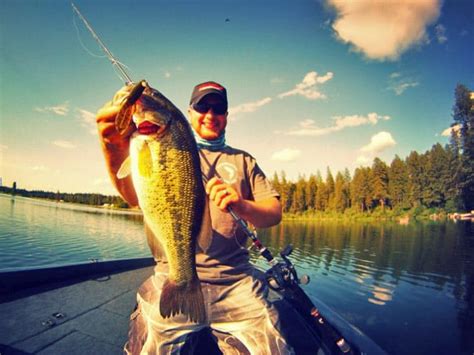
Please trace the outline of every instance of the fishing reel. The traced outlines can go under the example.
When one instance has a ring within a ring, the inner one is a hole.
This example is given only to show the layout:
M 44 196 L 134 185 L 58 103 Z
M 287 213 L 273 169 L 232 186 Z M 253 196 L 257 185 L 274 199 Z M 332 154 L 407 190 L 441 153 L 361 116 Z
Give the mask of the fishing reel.
M 282 261 L 275 263 L 265 274 L 269 285 L 272 289 L 276 291 L 280 291 L 292 286 L 300 284 L 307 285 L 310 281 L 309 275 L 304 275 L 300 278 L 298 278 L 297 272 L 293 264 L 288 257 L 292 253 L 293 249 L 292 245 L 288 245 L 280 252 L 280 256 Z

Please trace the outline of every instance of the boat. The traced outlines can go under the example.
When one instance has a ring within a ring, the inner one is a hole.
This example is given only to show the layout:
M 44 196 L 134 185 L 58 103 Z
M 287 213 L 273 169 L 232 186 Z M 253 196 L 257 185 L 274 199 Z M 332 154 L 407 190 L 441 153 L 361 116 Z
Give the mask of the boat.
M 127 339 L 129 317 L 135 305 L 137 288 L 153 273 L 154 261 L 151 257 L 102 261 L 94 260 L 78 264 L 33 268 L 20 268 L 0 271 L 0 354 L 123 354 L 123 346 Z M 284 293 L 271 290 L 269 299 L 279 309 L 281 316 L 281 328 L 288 342 L 295 350 L 296 354 L 322 354 L 345 353 L 334 347 L 326 333 L 326 327 L 314 332 L 313 326 L 297 311 L 292 302 Z M 346 321 L 333 310 L 319 300 L 311 298 L 313 303 L 324 317 L 326 325 L 341 335 L 350 346 L 348 354 L 385 354 L 384 350 L 357 328 Z M 195 354 L 221 354 L 209 331 L 204 330 L 196 334 L 197 344 Z

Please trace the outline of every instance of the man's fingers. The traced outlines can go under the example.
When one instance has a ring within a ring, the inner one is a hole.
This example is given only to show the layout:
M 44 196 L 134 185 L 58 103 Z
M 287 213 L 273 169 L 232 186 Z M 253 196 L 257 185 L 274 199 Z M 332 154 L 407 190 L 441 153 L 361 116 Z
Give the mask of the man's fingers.
M 213 177 L 207 182 L 206 187 L 206 193 L 209 195 L 211 195 L 213 189 L 216 184 L 222 184 L 222 182 L 219 178 L 215 177 Z
M 130 93 L 133 87 L 133 85 L 128 85 L 123 87 L 116 92 L 112 101 L 114 105 L 120 106 L 123 102 L 126 97 L 129 96 Z
M 225 187 L 216 192 L 216 195 L 214 199 L 215 203 L 220 206 L 223 200 L 229 195 L 229 191 Z
M 97 123 L 101 123 L 106 121 L 115 120 L 115 116 L 116 116 L 119 110 L 119 107 L 112 105 L 112 102 L 108 102 L 100 109 L 99 110 L 96 115 L 96 119 Z
M 210 195 L 210 199 L 215 201 L 219 200 L 223 198 L 227 192 L 226 191 L 227 186 L 221 183 L 214 185 L 211 189 Z

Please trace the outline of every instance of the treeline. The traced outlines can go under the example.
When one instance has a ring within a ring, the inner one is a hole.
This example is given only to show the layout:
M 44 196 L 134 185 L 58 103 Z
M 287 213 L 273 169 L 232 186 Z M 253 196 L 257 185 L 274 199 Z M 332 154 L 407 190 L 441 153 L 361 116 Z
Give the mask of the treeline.
M 377 209 L 384 211 L 388 208 L 401 212 L 412 209 L 435 208 L 443 209 L 448 212 L 461 211 L 471 211 L 474 207 L 474 94 L 463 85 L 457 85 L 455 92 L 455 103 L 453 107 L 453 122 L 451 126 L 451 142 L 444 147 L 438 143 L 421 155 L 413 150 L 405 160 L 396 155 L 389 166 L 379 158 L 374 159 L 371 167 L 357 167 L 352 177 L 347 168 L 334 176 L 329 167 L 324 180 L 319 172 L 311 175 L 307 178 L 302 176 L 295 182 L 288 181 L 284 172 L 274 174 L 272 182 L 281 195 L 284 212 L 288 213 L 325 212 L 371 212 Z
M 15 182 L 12 188 L 8 187 L 0 187 L 0 192 L 20 196 L 34 198 L 40 198 L 57 201 L 82 204 L 101 206 L 106 204 L 121 208 L 129 208 L 128 204 L 119 196 L 113 196 L 89 193 L 67 193 L 36 190 L 31 191 L 24 189 L 17 189 Z

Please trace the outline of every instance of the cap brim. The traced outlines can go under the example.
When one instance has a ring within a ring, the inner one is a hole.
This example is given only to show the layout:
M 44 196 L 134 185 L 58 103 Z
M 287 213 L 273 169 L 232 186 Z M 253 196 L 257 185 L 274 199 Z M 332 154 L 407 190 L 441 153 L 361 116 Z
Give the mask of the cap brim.
M 221 92 L 217 90 L 207 90 L 200 93 L 193 99 L 192 103 L 199 103 L 205 96 L 212 95 L 212 94 L 217 96 L 221 98 L 223 102 L 225 102 L 227 105 L 227 101 L 225 95 Z

